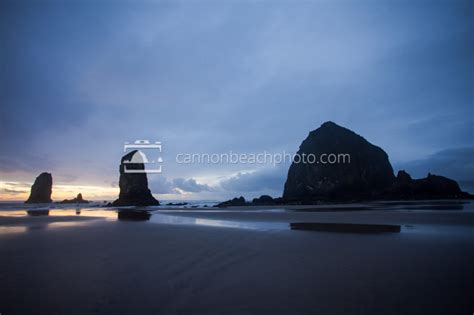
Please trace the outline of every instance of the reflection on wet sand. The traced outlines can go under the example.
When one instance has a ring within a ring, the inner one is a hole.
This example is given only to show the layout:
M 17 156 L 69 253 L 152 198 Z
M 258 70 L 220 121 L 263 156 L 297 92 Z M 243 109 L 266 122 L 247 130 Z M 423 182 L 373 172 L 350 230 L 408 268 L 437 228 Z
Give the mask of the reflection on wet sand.
M 23 233 L 27 231 L 27 227 L 25 226 L 0 226 L 0 235 L 6 235 Z
M 79 208 L 77 209 L 38 209 L 20 210 L 16 210 L 0 211 L 0 217 L 14 217 L 37 216 L 64 217 L 76 216 L 87 217 L 96 217 L 112 219 L 117 219 L 117 211 L 113 209 L 109 210 L 87 209 Z
M 117 212 L 117 216 L 118 220 L 123 221 L 147 221 L 149 220 L 151 215 L 148 211 L 136 210 L 121 210 Z
M 32 216 L 49 216 L 49 209 L 37 209 L 33 210 L 27 210 L 27 215 Z
M 366 209 L 366 204 L 322 206 L 316 206 L 316 209 L 303 209 L 304 214 L 297 209 L 271 208 L 242 209 L 168 210 L 156 210 L 144 208 L 85 208 L 75 207 L 63 209 L 40 207 L 25 209 L 0 210 L 0 235 L 15 234 L 38 230 L 45 230 L 83 226 L 106 221 L 137 221 L 173 225 L 187 225 L 243 229 L 265 231 L 288 231 L 292 229 L 309 230 L 321 232 L 354 232 L 354 227 L 366 232 L 376 230 L 382 225 L 395 225 L 398 232 L 413 234 L 459 235 L 472 237 L 474 231 L 468 223 L 473 209 L 473 203 L 459 202 L 414 202 L 380 202 L 371 204 L 372 208 L 368 211 L 355 212 L 354 209 Z M 467 218 L 460 222 L 460 217 Z M 341 213 L 343 209 L 347 210 Z
M 242 229 L 261 230 L 289 230 L 289 224 L 285 222 L 266 222 L 244 221 L 234 221 L 222 220 L 210 219 L 196 218 L 180 216 L 176 216 L 165 214 L 158 214 L 156 213 L 151 216 L 150 222 L 163 224 L 182 225 L 189 225 L 208 226 L 213 227 L 236 228 Z
M 47 229 L 66 228 L 72 227 L 87 226 L 93 223 L 97 222 L 97 220 L 92 220 L 90 221 L 70 221 L 58 222 L 54 222 L 48 223 L 46 227 Z

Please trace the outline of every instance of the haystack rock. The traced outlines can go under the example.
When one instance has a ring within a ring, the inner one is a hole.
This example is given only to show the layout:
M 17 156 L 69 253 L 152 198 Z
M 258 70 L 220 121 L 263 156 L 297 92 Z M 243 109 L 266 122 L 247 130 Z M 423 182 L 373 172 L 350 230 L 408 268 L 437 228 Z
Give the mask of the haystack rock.
M 288 176 L 285 184 L 283 198 L 288 202 L 294 201 L 309 202 L 327 200 L 342 200 L 370 198 L 392 185 L 395 179 L 392 167 L 384 150 L 370 143 L 364 138 L 350 130 L 331 122 L 326 122 L 317 129 L 309 133 L 308 137 L 301 144 L 298 153 L 301 158 L 307 157 L 306 163 L 299 163 L 293 162 L 289 169 Z M 332 156 L 331 161 L 328 156 Z
M 381 148 L 374 145 L 355 133 L 332 122 L 326 122 L 317 129 L 309 133 L 308 137 L 302 142 L 298 152 L 299 156 L 311 154 L 316 157 L 316 162 L 307 158 L 306 163 L 294 161 L 290 167 L 284 189 L 283 199 L 285 203 L 312 203 L 323 201 L 369 200 L 378 199 L 437 199 L 441 198 L 454 199 L 473 199 L 472 195 L 461 191 L 457 182 L 446 177 L 429 174 L 426 178 L 414 179 L 406 172 L 401 169 L 395 177 L 387 155 Z M 332 163 L 328 156 L 333 154 Z M 325 153 L 324 160 L 319 160 Z
M 51 197 L 52 191 L 52 174 L 44 172 L 39 175 L 35 180 L 34 184 L 32 186 L 30 195 L 28 199 L 25 203 L 51 203 L 52 201 Z
M 140 206 L 159 205 L 159 201 L 153 197 L 148 187 L 147 173 L 143 172 L 145 169 L 143 162 L 144 160 L 140 151 L 134 150 L 123 156 L 121 160 L 120 169 L 120 176 L 119 183 L 120 191 L 119 198 L 112 203 L 113 206 Z M 131 171 L 133 172 L 127 172 L 127 170 Z

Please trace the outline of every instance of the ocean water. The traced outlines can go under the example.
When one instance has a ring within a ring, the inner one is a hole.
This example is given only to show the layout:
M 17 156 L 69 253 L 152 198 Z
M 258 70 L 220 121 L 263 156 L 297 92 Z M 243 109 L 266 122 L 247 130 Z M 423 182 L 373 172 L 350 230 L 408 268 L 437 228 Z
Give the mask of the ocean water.
M 92 201 L 86 204 L 63 204 L 57 203 L 33 204 L 26 204 L 21 201 L 0 201 L 0 210 L 33 209 L 41 209 L 45 208 L 54 209 L 87 208 L 101 208 L 110 201 Z M 220 202 L 219 201 L 211 200 L 160 200 L 160 206 L 151 206 L 146 208 L 150 210 L 164 208 L 170 208 L 183 209 L 201 207 L 212 207 Z M 184 205 L 176 205 L 176 204 L 187 203 Z M 128 208 L 126 207 L 119 207 L 122 208 Z

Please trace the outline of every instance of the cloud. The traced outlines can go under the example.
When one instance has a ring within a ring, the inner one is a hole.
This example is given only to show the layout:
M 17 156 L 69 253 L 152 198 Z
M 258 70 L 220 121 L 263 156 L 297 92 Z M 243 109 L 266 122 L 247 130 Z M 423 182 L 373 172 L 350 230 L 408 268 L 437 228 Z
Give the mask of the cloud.
M 4 185 L 7 186 L 17 188 L 30 188 L 31 186 L 31 184 L 30 183 L 22 182 L 5 182 Z
M 201 184 L 197 183 L 195 179 L 191 178 L 190 179 L 178 178 L 174 178 L 173 183 L 174 187 L 186 192 L 198 193 L 200 192 L 211 191 L 215 190 L 213 188 L 206 184 Z
M 59 182 L 66 183 L 71 183 L 75 181 L 79 178 L 79 176 L 71 174 L 57 174 L 56 176 L 56 180 L 57 178 Z
M 157 194 L 180 194 L 180 193 L 173 185 L 172 181 L 169 181 L 166 177 L 162 176 L 153 176 L 153 178 L 148 177 L 149 187 L 152 193 Z
M 211 192 L 215 190 L 214 188 L 206 184 L 199 184 L 195 179 L 191 178 L 187 179 L 183 178 L 168 179 L 163 176 L 156 176 L 149 179 L 149 186 L 152 192 L 158 194 L 173 194 L 190 193 Z
M 240 172 L 236 175 L 221 181 L 220 186 L 226 191 L 238 193 L 246 193 L 254 196 L 265 193 L 269 193 L 275 196 L 280 196 L 283 192 L 283 188 L 286 178 L 288 169 L 287 165 L 279 165 L 279 166 L 258 170 L 251 172 Z
M 5 188 L 1 190 L 2 192 L 10 194 L 23 194 L 29 192 L 26 190 L 17 190 Z

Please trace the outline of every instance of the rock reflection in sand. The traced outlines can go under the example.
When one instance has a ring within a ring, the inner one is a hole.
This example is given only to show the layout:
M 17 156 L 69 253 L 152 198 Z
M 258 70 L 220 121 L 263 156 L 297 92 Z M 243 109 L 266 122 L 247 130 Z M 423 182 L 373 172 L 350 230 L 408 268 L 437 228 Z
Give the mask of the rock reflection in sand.
M 147 221 L 149 220 L 151 215 L 148 211 L 136 210 L 120 210 L 117 212 L 117 216 L 118 220 L 123 221 Z
M 32 216 L 49 216 L 49 209 L 39 209 L 35 210 L 27 210 L 27 215 Z
M 167 215 L 161 214 L 153 214 L 150 219 L 151 222 L 156 223 L 164 224 L 185 225 L 190 225 L 209 226 L 213 227 L 234 228 L 242 229 L 259 230 L 289 230 L 289 224 L 285 222 L 255 222 L 233 221 L 221 220 L 207 219 L 178 216 Z

